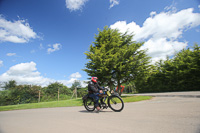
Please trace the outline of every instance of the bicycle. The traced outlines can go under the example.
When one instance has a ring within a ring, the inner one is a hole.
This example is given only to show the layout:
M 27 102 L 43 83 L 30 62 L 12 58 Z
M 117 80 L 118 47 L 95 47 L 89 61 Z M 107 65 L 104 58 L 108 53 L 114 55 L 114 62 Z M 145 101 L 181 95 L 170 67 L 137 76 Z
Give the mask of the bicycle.
M 118 112 L 122 111 L 124 107 L 124 103 L 122 99 L 118 94 L 119 93 L 110 92 L 110 89 L 106 88 L 103 90 L 103 94 L 100 94 L 100 98 L 99 101 L 103 101 L 101 100 L 102 98 L 104 103 L 99 102 L 99 104 L 98 102 L 100 108 L 103 109 L 107 109 L 108 107 L 112 109 L 113 111 Z M 82 98 L 84 106 L 87 111 L 91 112 L 95 110 L 94 101 L 94 99 L 90 97 L 89 98 L 89 93 L 87 94 Z M 107 105 L 106 103 L 107 101 Z

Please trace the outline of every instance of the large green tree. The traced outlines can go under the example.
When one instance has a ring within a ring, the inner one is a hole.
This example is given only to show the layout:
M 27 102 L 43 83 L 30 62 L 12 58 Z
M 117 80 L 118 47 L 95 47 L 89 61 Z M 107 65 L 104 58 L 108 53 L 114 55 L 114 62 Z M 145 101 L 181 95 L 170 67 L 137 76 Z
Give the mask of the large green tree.
M 16 87 L 17 85 L 16 81 L 15 80 L 11 80 L 7 82 L 4 82 L 3 88 L 6 90 L 8 90 Z
M 173 60 L 174 70 L 173 74 L 174 73 L 175 73 L 174 77 L 176 77 L 176 79 L 174 79 L 176 82 L 176 86 L 183 89 L 184 90 L 199 90 L 200 88 L 200 47 L 196 43 L 192 48 L 192 50 L 188 48 L 189 49 L 184 49 L 180 52 L 176 54 Z
M 151 76 L 148 79 L 147 86 L 143 85 L 141 90 L 139 91 L 142 92 L 156 92 L 177 91 L 183 91 L 196 90 L 200 90 L 200 47 L 196 43 L 192 48 L 184 49 L 174 55 L 174 57 L 170 59 L 168 58 L 164 61 L 162 60 L 158 62 L 157 63 L 154 68 L 155 69 L 151 72 Z
M 83 70 L 87 72 L 89 76 L 97 76 L 103 85 L 107 85 L 111 87 L 112 89 L 115 85 L 119 86 L 124 83 L 130 82 L 137 79 L 142 79 L 141 76 L 143 76 L 147 73 L 147 68 L 149 68 L 149 61 L 150 57 L 148 57 L 145 50 L 140 49 L 143 44 L 143 43 L 133 41 L 133 35 L 132 35 L 125 33 L 124 34 L 120 33 L 117 29 L 112 29 L 106 26 L 102 31 L 98 30 L 99 34 L 95 35 L 95 42 L 92 42 L 94 43 L 90 45 L 89 51 L 86 52 L 87 59 L 89 60 L 85 67 L 87 67 Z
M 48 85 L 45 89 L 45 92 L 44 93 L 52 97 L 54 97 L 58 95 L 58 91 L 62 93 L 63 94 L 71 94 L 71 92 L 69 88 L 66 88 L 68 87 L 62 84 L 63 83 L 56 82 L 54 83 L 52 83 Z

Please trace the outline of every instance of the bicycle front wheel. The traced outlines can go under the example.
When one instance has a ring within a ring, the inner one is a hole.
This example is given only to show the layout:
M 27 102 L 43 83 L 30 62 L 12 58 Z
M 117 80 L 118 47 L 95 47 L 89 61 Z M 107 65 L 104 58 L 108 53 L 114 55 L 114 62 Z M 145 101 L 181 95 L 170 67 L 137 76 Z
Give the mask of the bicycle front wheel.
M 122 111 L 124 107 L 124 102 L 123 101 L 119 96 L 113 95 L 114 96 L 110 96 L 108 100 L 108 105 L 113 111 L 118 112 Z

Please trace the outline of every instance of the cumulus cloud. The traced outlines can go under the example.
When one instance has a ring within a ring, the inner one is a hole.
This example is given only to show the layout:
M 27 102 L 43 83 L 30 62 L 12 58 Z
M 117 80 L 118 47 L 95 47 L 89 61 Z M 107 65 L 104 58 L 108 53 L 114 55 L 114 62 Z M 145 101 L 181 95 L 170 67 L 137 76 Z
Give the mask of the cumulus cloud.
M 18 83 L 23 84 L 36 84 L 40 85 L 44 84 L 51 81 L 50 80 L 50 79 L 43 78 L 38 71 L 35 70 L 37 70 L 36 67 L 36 63 L 32 62 L 27 62 L 29 63 L 22 63 L 15 65 L 11 67 L 10 68 L 9 70 L 1 75 L 0 76 L 0 80 L 6 82 L 10 80 L 16 80 Z
M 71 73 L 70 78 L 81 78 L 82 77 L 80 73 L 78 72 L 72 74 Z
M 10 56 L 15 56 L 17 54 L 15 53 L 8 53 L 5 55 Z
M 23 63 L 17 64 L 9 68 L 10 69 L 1 75 L 0 76 L 0 81 L 5 82 L 9 81 L 10 80 L 14 80 L 19 84 L 29 84 L 45 86 L 49 85 L 50 83 L 57 82 L 63 83 L 65 85 L 69 87 L 73 84 L 75 80 L 79 80 L 82 77 L 80 73 L 78 72 L 71 74 L 68 80 L 57 80 L 43 77 L 40 72 L 38 72 L 36 67 L 36 63 L 32 61 L 32 62 Z M 3 61 L 0 60 L 0 66 L 3 65 Z M 81 83 L 84 87 L 85 85 L 83 81 L 82 80 Z
M 134 34 L 134 41 L 145 41 L 145 42 L 141 49 L 148 49 L 148 53 L 152 58 L 154 62 L 160 59 L 164 59 L 167 57 L 165 56 L 170 56 L 179 51 L 187 47 L 187 42 L 180 42 L 179 39 L 182 38 L 183 33 L 192 28 L 196 27 L 200 25 L 200 13 L 195 13 L 193 12 L 193 8 L 184 9 L 178 12 L 177 12 L 172 8 L 173 10 L 166 12 L 162 12 L 158 14 L 154 11 L 150 13 L 150 17 L 147 18 L 143 24 L 142 28 L 134 22 L 126 23 L 126 21 L 119 21 L 110 26 L 113 29 L 119 29 L 119 31 L 123 33 L 127 31 Z
M 114 6 L 119 4 L 119 0 L 110 0 L 110 8 L 114 7 Z
M 66 7 L 71 11 L 73 11 L 82 10 L 82 9 L 86 2 L 90 1 L 88 0 L 66 0 Z M 110 4 L 109 10 L 110 9 L 115 6 L 118 5 L 119 5 L 119 0 L 109 0 Z
M 81 80 L 79 79 L 83 76 L 78 72 L 74 72 L 76 73 L 72 73 L 69 77 L 69 80 L 60 80 L 60 82 L 68 86 L 69 87 L 73 86 L 72 85 L 75 81 L 79 81 L 81 83 L 81 87 L 85 87 L 89 84 L 86 83 L 89 82 L 85 80 Z
M 75 11 L 83 9 L 82 8 L 88 0 L 66 0 L 66 7 L 71 11 Z
M 155 10 L 154 12 L 153 10 L 150 14 L 151 18 L 152 17 L 157 14 L 156 13 Z
M 57 51 L 61 49 L 62 45 L 58 43 L 54 44 L 52 45 L 54 46 L 49 45 L 49 47 L 52 47 L 47 49 L 47 51 L 48 55 L 49 54 L 53 52 Z
M 165 60 L 166 58 L 166 56 L 171 56 L 175 54 L 176 52 L 181 50 L 187 46 L 187 42 L 170 41 L 166 41 L 168 40 L 166 38 L 152 39 L 154 38 L 150 39 L 146 42 L 144 44 L 141 48 L 141 50 L 143 50 L 148 49 L 147 54 L 151 56 L 153 60 L 152 60 L 153 62 L 151 63 L 156 63 L 154 62 L 161 60 L 159 59 Z
M 37 35 L 30 26 L 28 22 L 25 21 L 27 20 L 22 20 L 12 21 L 14 22 L 7 20 L 0 15 L 0 42 L 4 42 L 21 43 L 25 43 L 29 41 L 30 39 L 34 39 L 37 38 Z
M 113 29 L 118 29 L 120 32 L 125 33 L 127 30 L 130 35 L 130 33 L 137 34 L 141 29 L 141 27 L 134 22 L 134 21 L 127 24 L 126 21 L 119 21 L 114 24 L 109 27 Z
M 176 13 L 168 12 L 163 12 L 159 14 L 157 14 L 153 17 L 151 17 L 147 18 L 143 25 L 143 26 L 140 31 L 136 34 L 136 39 L 145 39 L 151 37 L 156 38 L 165 37 L 171 39 L 176 39 L 180 37 L 183 33 L 183 31 L 185 31 L 189 29 L 197 26 L 200 25 L 200 14 L 198 13 L 193 13 L 193 8 L 188 8 L 190 9 L 185 9 L 180 11 Z
M 62 80 L 58 81 L 68 86 L 70 86 L 76 81 L 80 81 L 82 88 L 83 87 L 88 86 L 83 82 L 85 81 L 81 81 L 79 79 L 83 76 L 78 72 L 74 72 L 76 73 L 72 73 L 69 77 L 69 80 Z

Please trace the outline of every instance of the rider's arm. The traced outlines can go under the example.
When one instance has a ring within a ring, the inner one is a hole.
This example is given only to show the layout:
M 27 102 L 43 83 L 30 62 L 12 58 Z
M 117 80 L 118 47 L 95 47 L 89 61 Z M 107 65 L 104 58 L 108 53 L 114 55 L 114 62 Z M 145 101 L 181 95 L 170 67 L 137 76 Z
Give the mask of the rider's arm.
M 101 88 L 97 82 L 97 86 L 99 90 L 99 93 L 103 93 L 102 89 L 103 91 L 104 89 L 102 87 Z
M 100 87 L 98 83 L 97 82 L 97 86 L 99 90 L 104 90 L 101 86 Z

